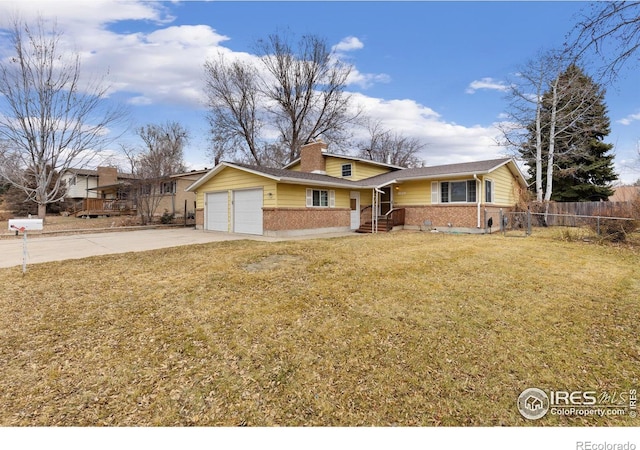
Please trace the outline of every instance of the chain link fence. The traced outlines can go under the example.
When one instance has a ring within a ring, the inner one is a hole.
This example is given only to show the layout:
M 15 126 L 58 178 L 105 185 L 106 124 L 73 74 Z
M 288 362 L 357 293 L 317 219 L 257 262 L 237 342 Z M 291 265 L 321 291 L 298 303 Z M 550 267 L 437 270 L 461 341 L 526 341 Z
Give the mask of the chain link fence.
M 499 232 L 505 236 L 518 237 L 530 236 L 536 228 L 558 228 L 567 239 L 587 238 L 591 237 L 616 242 L 621 242 L 640 228 L 640 220 L 636 218 L 605 215 L 561 214 L 557 213 L 524 211 L 506 211 L 502 210 L 496 211 L 485 210 L 485 225 L 488 233 Z

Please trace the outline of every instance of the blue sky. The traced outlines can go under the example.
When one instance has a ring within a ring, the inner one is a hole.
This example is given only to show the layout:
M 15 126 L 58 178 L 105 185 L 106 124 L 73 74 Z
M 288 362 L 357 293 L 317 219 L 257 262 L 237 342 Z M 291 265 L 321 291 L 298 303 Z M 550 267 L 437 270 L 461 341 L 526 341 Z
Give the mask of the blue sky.
M 221 50 L 230 55 L 250 57 L 254 41 L 280 29 L 287 29 L 296 36 L 311 33 L 325 37 L 353 67 L 354 76 L 347 89 L 369 114 L 397 131 L 421 139 L 426 145 L 422 157 L 428 165 L 492 158 L 506 152 L 495 144 L 496 128 L 507 105 L 502 88 L 518 67 L 542 48 L 559 46 L 576 21 L 578 14 L 590 5 L 585 2 L 292 2 L 149 2 L 101 0 L 71 1 L 23 0 L 19 2 L 1 0 L 0 18 L 18 10 L 27 19 L 39 11 L 46 18 L 56 18 L 67 39 L 84 55 L 83 71 L 99 73 L 109 70 L 114 87 L 112 97 L 130 104 L 134 126 L 173 120 L 181 122 L 191 131 L 192 140 L 185 155 L 190 168 L 211 167 L 205 155 L 207 127 L 202 103 L 203 65 L 207 58 Z M 640 178 L 640 172 L 632 169 L 640 137 L 640 90 L 637 83 L 639 66 L 627 67 L 615 85 L 607 86 L 607 104 L 613 130 L 607 141 L 616 145 L 616 167 L 623 181 L 630 182 Z M 0 50 L 4 53 L 7 43 L 2 38 Z M 136 143 L 135 137 L 126 137 L 125 142 Z M 329 143 L 331 151 L 341 152 Z

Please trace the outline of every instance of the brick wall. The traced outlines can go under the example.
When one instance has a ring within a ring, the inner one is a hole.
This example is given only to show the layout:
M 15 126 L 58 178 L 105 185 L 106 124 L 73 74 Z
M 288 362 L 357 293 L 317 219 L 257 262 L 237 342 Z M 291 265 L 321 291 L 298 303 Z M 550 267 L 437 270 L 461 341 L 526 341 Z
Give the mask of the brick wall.
M 321 141 L 303 145 L 300 151 L 300 171 L 310 173 L 316 171 L 326 171 L 326 166 L 323 151 L 327 148 L 327 144 Z
M 325 228 L 344 227 L 350 227 L 350 210 L 347 208 L 274 208 L 263 208 L 263 215 L 264 231 L 296 230 Z
M 433 227 L 447 227 L 450 223 L 452 227 L 473 228 L 477 228 L 477 205 L 432 205 L 430 206 L 419 206 L 405 207 L 405 225 L 410 226 L 422 226 L 426 220 L 431 221 Z M 487 210 L 487 216 L 497 215 L 500 208 L 481 206 L 480 213 L 480 217 L 481 227 L 484 227 L 485 209 Z M 506 212 L 512 208 L 501 208 Z M 493 223 L 497 223 L 496 218 Z
M 117 168 L 113 167 L 97 167 L 98 179 L 98 186 L 112 185 L 117 183 Z
M 202 208 L 197 208 L 195 212 L 195 217 L 196 229 L 203 229 L 204 227 L 204 209 Z

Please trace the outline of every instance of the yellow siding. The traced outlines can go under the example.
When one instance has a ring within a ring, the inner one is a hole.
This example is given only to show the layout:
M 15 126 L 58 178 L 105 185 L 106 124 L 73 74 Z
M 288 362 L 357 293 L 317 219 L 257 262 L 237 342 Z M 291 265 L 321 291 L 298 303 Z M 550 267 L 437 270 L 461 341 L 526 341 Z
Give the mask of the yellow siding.
M 431 204 L 431 180 L 421 180 L 419 181 L 412 181 L 399 184 L 394 186 L 393 202 L 396 207 Z
M 508 167 L 506 166 L 502 166 L 493 172 L 485 176 L 484 179 L 489 179 L 493 180 L 495 193 L 494 196 L 494 204 L 504 206 L 511 206 L 517 202 L 515 191 L 516 192 L 517 183 Z
M 495 171 L 483 177 L 479 177 L 482 182 L 478 186 L 477 194 L 482 203 L 485 204 L 485 191 L 484 180 L 488 179 L 493 181 L 494 185 L 494 204 L 501 206 L 511 206 L 517 202 L 516 195 L 517 182 L 508 167 L 503 166 Z M 443 178 L 438 180 L 424 180 L 407 182 L 396 185 L 399 189 L 394 189 L 394 194 L 393 201 L 395 206 L 399 207 L 417 205 L 426 205 L 431 204 L 431 185 L 432 181 L 436 181 L 439 183 L 442 181 L 466 181 L 474 178 L 464 177 Z
M 197 208 L 204 208 L 204 194 L 208 192 L 212 192 L 228 190 L 234 190 L 250 188 L 263 188 L 263 205 L 266 207 L 275 207 L 277 202 L 277 197 L 276 182 L 270 179 L 230 167 L 225 167 L 222 171 L 197 189 Z
M 302 208 L 306 207 L 306 188 L 316 189 L 333 190 L 335 191 L 335 208 L 350 208 L 350 190 L 346 189 L 336 189 L 313 186 L 307 186 L 287 184 L 279 184 L 277 187 L 277 207 L 286 208 Z
M 306 194 L 305 187 L 303 186 L 287 184 L 279 184 L 277 187 L 277 205 L 275 206 L 281 207 L 302 208 L 306 206 Z
M 299 163 L 298 161 L 296 164 L 288 168 L 287 170 L 300 171 L 301 165 L 300 161 Z
M 330 176 L 342 178 L 342 164 L 352 164 L 352 176 L 347 178 L 348 180 L 356 181 L 389 172 L 388 168 L 378 166 L 361 161 L 357 161 L 335 157 L 326 157 L 326 173 Z

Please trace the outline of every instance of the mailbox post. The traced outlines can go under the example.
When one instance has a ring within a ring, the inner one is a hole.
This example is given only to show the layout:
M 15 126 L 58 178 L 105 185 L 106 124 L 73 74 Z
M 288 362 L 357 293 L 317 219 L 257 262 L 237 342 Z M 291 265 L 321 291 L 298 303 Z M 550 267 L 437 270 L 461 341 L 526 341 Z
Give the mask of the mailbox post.
M 43 230 L 43 219 L 9 219 L 8 223 L 8 227 L 9 231 L 15 231 L 17 236 L 19 232 L 23 232 L 23 276 L 26 272 L 27 250 L 27 230 Z

